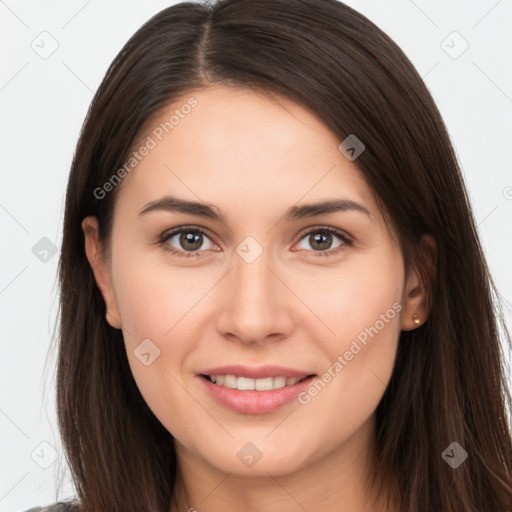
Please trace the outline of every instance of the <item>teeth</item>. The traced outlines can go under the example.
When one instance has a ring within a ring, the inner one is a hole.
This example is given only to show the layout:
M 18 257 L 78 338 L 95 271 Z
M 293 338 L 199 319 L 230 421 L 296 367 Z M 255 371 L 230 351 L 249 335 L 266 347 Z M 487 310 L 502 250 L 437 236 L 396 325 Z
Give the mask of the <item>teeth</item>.
M 295 384 L 302 379 L 294 377 L 287 378 L 283 376 L 271 377 L 255 379 L 231 375 L 213 375 L 209 376 L 212 382 L 232 389 L 245 390 L 253 390 L 264 391 L 282 388 L 286 386 L 290 386 Z

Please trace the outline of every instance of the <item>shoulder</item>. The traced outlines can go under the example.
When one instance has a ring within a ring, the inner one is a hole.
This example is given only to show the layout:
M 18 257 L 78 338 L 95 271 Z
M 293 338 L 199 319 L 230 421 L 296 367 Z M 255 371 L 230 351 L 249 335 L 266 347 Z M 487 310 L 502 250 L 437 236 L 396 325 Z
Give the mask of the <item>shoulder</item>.
M 35 507 L 25 511 L 26 512 L 79 512 L 80 510 L 77 502 L 58 502 L 45 506 Z

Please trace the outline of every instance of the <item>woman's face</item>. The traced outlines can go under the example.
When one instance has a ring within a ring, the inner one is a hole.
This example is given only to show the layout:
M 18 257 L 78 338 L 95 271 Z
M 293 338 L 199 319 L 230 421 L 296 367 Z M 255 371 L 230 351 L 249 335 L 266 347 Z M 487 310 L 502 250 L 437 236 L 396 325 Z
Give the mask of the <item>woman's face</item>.
M 139 139 L 137 164 L 124 178 L 115 208 L 110 261 L 105 262 L 99 257 L 94 218 L 84 220 L 88 256 L 107 304 L 107 319 L 112 326 L 122 328 L 129 363 L 138 387 L 151 410 L 177 441 L 178 454 L 225 472 L 243 475 L 286 474 L 343 451 L 354 441 L 371 439 L 373 415 L 392 373 L 400 330 L 413 328 L 412 314 L 422 316 L 421 299 L 415 272 L 405 277 L 401 252 L 384 222 L 370 190 L 355 165 L 338 148 L 340 141 L 311 112 L 284 98 L 276 102 L 253 91 L 223 87 L 214 87 L 183 97 L 150 122 Z M 200 206 L 174 208 L 170 197 Z M 304 207 L 340 200 L 339 208 Z M 314 376 L 296 384 L 284 378 Z M 218 381 L 214 384 L 201 375 L 214 373 Z M 174 113 L 173 126 L 164 124 Z M 181 232 L 163 236 L 180 227 Z

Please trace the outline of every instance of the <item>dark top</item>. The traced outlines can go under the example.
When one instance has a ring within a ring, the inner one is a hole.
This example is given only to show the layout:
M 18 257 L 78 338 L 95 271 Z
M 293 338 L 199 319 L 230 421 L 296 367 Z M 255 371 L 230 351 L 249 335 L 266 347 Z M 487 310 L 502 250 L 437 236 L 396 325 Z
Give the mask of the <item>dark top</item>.
M 42 507 L 38 507 L 32 508 L 24 512 L 79 512 L 79 510 L 77 502 L 58 502 Z

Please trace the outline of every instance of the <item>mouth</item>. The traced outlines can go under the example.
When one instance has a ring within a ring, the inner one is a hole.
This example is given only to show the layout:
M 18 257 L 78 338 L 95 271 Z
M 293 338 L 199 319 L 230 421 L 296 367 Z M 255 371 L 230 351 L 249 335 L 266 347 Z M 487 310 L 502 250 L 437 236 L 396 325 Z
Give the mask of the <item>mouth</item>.
M 244 414 L 259 415 L 271 413 L 297 400 L 298 396 L 313 384 L 316 374 L 304 374 L 297 376 L 271 375 L 254 378 L 232 374 L 215 374 L 201 373 L 196 376 L 204 385 L 204 390 L 207 396 L 222 407 L 234 412 Z M 289 373 L 301 373 L 299 372 L 285 372 Z M 264 373 L 259 371 L 260 376 Z
M 315 374 L 307 375 L 303 377 L 270 376 L 256 379 L 247 377 L 228 374 L 230 375 L 215 375 L 201 374 L 200 376 L 215 385 L 242 391 L 270 391 L 280 389 L 287 387 L 293 386 L 310 378 L 315 376 Z
M 239 364 L 229 364 L 223 366 L 204 368 L 195 374 L 198 380 L 203 383 L 203 388 L 207 396 L 223 407 L 244 414 L 259 414 L 270 413 L 292 402 L 312 384 L 317 375 L 301 369 L 270 364 L 262 366 L 247 366 Z

